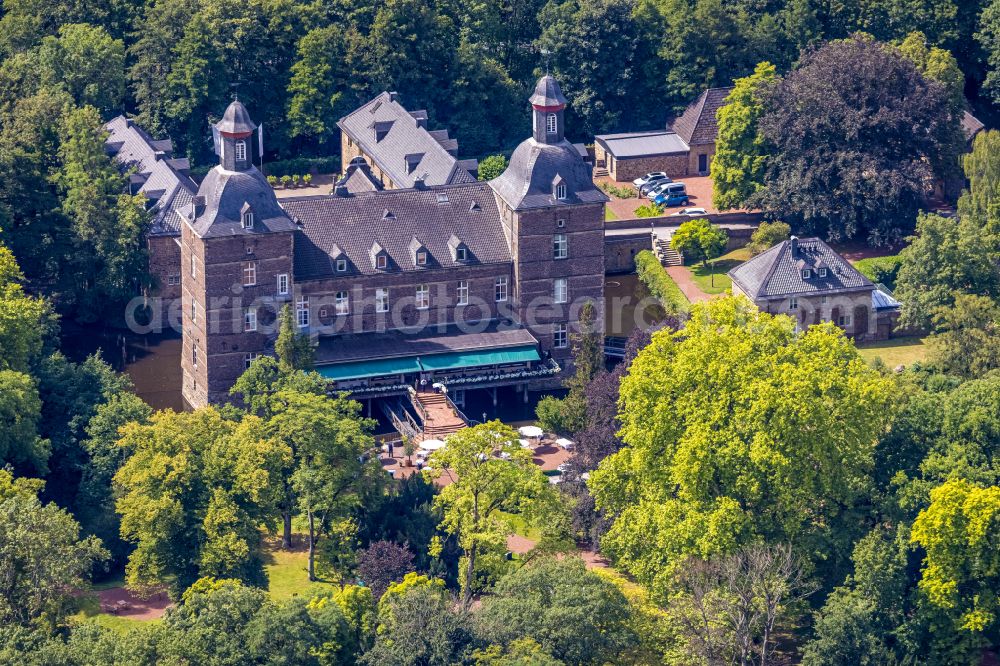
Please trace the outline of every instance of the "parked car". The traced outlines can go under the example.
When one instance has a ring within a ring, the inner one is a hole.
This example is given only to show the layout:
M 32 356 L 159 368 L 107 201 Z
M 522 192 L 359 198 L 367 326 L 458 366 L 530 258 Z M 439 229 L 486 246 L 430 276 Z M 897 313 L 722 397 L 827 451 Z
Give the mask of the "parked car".
M 651 200 L 664 191 L 670 186 L 674 184 L 673 181 L 668 179 L 669 180 L 656 182 L 644 192 L 644 196 L 648 197 Z
M 653 181 L 667 178 L 667 174 L 664 172 L 650 172 L 643 176 L 632 181 L 633 184 L 637 189 Z
M 676 216 L 697 217 L 704 216 L 708 215 L 707 211 L 703 208 L 699 207 L 689 207 L 677 212 L 670 215 L 671 217 Z
M 671 178 L 664 176 L 659 178 L 654 179 L 639 187 L 639 191 L 640 195 L 647 195 L 651 190 L 664 184 L 667 184 L 673 182 Z
M 685 194 L 671 194 L 666 192 L 653 199 L 654 203 L 662 207 L 670 207 L 684 205 L 689 203 L 689 197 Z

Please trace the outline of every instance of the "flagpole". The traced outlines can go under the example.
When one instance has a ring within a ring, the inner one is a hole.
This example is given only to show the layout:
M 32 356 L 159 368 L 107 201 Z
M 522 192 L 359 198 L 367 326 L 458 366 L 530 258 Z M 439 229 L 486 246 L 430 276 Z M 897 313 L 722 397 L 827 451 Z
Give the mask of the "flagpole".
M 264 172 L 264 155 L 263 132 L 263 122 L 258 127 L 258 143 L 260 158 L 260 170 L 263 175 Z

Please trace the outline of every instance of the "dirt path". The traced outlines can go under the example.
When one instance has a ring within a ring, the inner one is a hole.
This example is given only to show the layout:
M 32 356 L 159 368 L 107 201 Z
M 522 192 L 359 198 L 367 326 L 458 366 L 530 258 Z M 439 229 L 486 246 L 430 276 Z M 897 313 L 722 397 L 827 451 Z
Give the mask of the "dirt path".
M 693 280 L 690 271 L 686 268 L 682 266 L 670 266 L 665 269 L 672 279 L 673 279 L 684 294 L 691 303 L 705 301 L 712 297 L 701 290 Z
M 97 592 L 102 612 L 106 612 L 119 617 L 136 620 L 149 620 L 161 618 L 171 603 L 165 592 L 159 592 L 145 599 L 138 597 L 124 588 L 114 587 Z

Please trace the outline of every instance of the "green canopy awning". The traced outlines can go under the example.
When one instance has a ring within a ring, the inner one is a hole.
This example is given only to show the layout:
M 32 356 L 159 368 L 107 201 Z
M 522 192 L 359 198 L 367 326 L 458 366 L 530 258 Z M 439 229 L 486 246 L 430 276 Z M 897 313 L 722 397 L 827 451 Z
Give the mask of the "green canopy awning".
M 422 372 L 447 370 L 539 361 L 540 357 L 534 344 L 503 349 L 480 351 L 451 352 L 428 355 L 358 361 L 317 367 L 316 371 L 325 378 L 337 381 Z
M 379 359 L 360 361 L 317 367 L 316 371 L 325 378 L 335 380 L 359 379 L 372 377 L 419 372 L 421 370 L 416 357 L 402 357 L 398 358 Z
M 523 363 L 541 360 L 537 350 L 532 344 L 504 349 L 484 351 L 453 352 L 420 357 L 420 363 L 425 371 L 447 370 L 494 365 L 517 363 Z

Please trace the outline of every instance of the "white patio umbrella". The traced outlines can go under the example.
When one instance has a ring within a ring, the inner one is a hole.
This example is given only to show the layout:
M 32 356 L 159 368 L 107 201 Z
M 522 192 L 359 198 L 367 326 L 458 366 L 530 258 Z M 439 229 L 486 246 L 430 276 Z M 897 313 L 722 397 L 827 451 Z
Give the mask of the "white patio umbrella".
M 574 445 L 573 441 L 565 438 L 560 438 L 555 441 L 555 444 L 565 449 L 571 449 Z
M 518 441 L 520 444 L 522 448 L 529 448 L 531 447 L 531 443 L 526 439 L 519 439 Z
M 437 439 L 428 439 L 421 442 L 419 446 L 422 450 L 433 451 L 442 448 L 446 445 L 444 441 Z
M 518 429 L 518 432 L 523 436 L 529 438 L 539 438 L 543 436 L 544 432 L 540 427 L 534 426 L 523 426 Z

